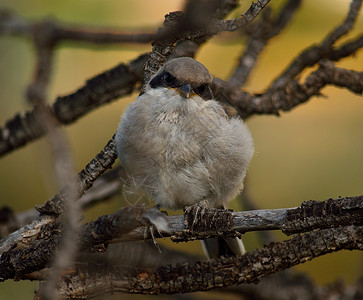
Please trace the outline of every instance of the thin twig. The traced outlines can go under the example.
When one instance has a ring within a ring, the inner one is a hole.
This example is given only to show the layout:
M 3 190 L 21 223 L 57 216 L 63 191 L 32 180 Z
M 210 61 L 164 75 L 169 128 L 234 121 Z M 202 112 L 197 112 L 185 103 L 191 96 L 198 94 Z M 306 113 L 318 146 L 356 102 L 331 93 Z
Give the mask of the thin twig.
M 176 42 L 184 40 L 196 40 L 209 38 L 214 35 L 222 31 L 234 31 L 252 22 L 262 10 L 271 0 L 259 0 L 255 3 L 252 2 L 250 7 L 245 14 L 241 16 L 241 18 L 229 20 L 215 20 L 211 18 L 204 17 L 195 27 L 186 26 L 185 20 L 188 20 L 188 15 L 195 15 L 195 9 L 201 10 L 201 7 L 192 5 L 186 7 L 191 9 L 185 11 L 185 15 L 181 12 L 174 12 L 165 16 L 165 22 L 158 32 L 162 32 L 166 31 L 172 33 L 168 38 L 157 40 L 153 42 L 153 47 L 148 60 L 145 65 L 145 72 L 142 92 L 144 91 L 148 82 L 151 77 L 166 61 L 174 49 Z M 207 11 L 208 9 L 209 3 L 204 1 L 204 6 Z
M 335 28 L 332 32 L 328 34 L 326 38 L 318 45 L 310 47 L 306 49 L 297 57 L 293 61 L 271 85 L 269 89 L 274 89 L 279 88 L 285 86 L 288 82 L 296 77 L 304 69 L 310 66 L 314 65 L 322 59 L 327 57 L 333 46 L 336 41 L 349 32 L 352 28 L 357 18 L 360 9 L 362 4 L 362 0 L 352 0 L 348 14 L 343 23 Z
M 253 29 L 250 31 L 246 29 L 249 39 L 248 43 L 243 53 L 238 62 L 238 64 L 232 75 L 228 81 L 232 86 L 239 87 L 244 85 L 260 54 L 271 38 L 277 35 L 287 26 L 297 10 L 300 6 L 302 0 L 288 0 L 284 5 L 275 19 L 271 19 L 271 10 L 265 9 L 261 19 L 260 19 L 258 23 L 253 23 Z

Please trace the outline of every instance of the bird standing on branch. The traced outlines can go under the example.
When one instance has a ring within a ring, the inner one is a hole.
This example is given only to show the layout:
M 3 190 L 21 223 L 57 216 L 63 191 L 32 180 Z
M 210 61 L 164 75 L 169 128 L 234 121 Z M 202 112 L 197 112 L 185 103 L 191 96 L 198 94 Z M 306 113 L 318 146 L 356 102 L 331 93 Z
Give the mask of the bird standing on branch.
M 252 136 L 240 117 L 229 117 L 218 102 L 214 101 L 210 87 L 213 78 L 204 65 L 189 57 L 171 59 L 151 78 L 144 92 L 128 107 L 121 120 L 116 136 L 116 142 L 119 159 L 128 176 L 130 188 L 140 188 L 149 196 L 155 199 L 158 207 L 173 209 L 181 209 L 187 206 L 197 205 L 203 202 L 214 208 L 226 208 L 229 201 L 233 199 L 243 188 L 243 180 L 254 152 Z M 240 238 L 216 238 L 204 240 L 204 248 L 209 258 L 227 254 L 241 255 L 245 252 Z

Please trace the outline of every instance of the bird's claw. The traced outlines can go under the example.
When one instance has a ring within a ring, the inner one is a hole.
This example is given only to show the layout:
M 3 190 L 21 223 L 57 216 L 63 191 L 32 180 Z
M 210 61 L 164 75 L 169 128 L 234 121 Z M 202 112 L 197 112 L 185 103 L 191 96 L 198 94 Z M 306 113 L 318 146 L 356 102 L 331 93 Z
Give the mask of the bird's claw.
M 207 200 L 203 200 L 197 204 L 185 207 L 184 212 L 185 220 L 186 224 L 185 225 L 192 230 L 202 223 L 203 218 L 205 214 L 208 209 L 209 204 Z

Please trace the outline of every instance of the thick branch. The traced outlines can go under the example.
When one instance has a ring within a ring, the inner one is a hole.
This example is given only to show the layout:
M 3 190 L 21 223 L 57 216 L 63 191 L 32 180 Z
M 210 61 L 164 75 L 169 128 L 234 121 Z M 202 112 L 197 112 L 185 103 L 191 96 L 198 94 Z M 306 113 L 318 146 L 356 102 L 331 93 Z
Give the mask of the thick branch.
M 350 284 L 339 281 L 335 282 L 335 283 L 322 286 L 314 282 L 314 280 L 304 273 L 300 273 L 290 269 L 285 271 L 262 278 L 261 279 L 258 284 L 244 284 L 221 289 L 221 293 L 235 295 L 243 295 L 246 299 L 267 300 L 289 300 L 293 299 L 306 300 L 322 300 L 333 299 L 346 300 L 359 299 L 363 297 L 363 277 L 359 278 L 356 282 Z
M 327 229 L 299 235 L 281 243 L 272 243 L 261 249 L 255 250 L 240 257 L 220 258 L 215 260 L 199 262 L 192 264 L 179 264 L 175 266 L 165 266 L 154 269 L 141 269 L 113 266 L 103 266 L 94 271 L 90 271 L 86 266 L 80 266 L 75 270 L 65 275 L 59 291 L 62 296 L 74 299 L 86 299 L 100 295 L 119 293 L 166 294 L 182 293 L 208 290 L 218 287 L 226 287 L 237 284 L 256 282 L 260 278 L 289 268 L 325 254 L 345 249 L 363 249 L 363 231 L 362 227 L 349 226 L 336 229 Z
M 141 81 L 143 77 L 143 64 L 146 62 L 147 56 L 143 55 L 133 61 L 128 65 L 122 64 L 95 77 L 87 81 L 84 87 L 69 95 L 57 98 L 53 106 L 49 110 L 53 111 L 54 115 L 59 123 L 66 124 L 73 122 L 87 113 L 100 106 L 118 98 L 132 93 L 136 83 Z M 45 131 L 39 122 L 39 107 L 24 114 L 23 116 L 17 115 L 6 123 L 4 127 L 0 129 L 0 155 L 8 154 L 11 150 L 16 149 L 44 135 Z
M 187 227 L 189 215 L 167 217 L 152 210 L 146 212 L 143 208 L 133 207 L 124 208 L 114 214 L 100 217 L 97 221 L 86 224 L 80 229 L 77 241 L 83 251 L 98 251 L 105 248 L 104 244 L 117 241 L 143 240 L 151 237 L 151 231 L 146 235 L 147 229 L 143 226 L 153 224 L 162 224 L 163 220 L 167 220 L 170 232 L 163 230 L 163 237 L 172 236 L 172 240 L 178 242 L 206 238 L 216 236 L 230 236 L 250 231 L 280 229 L 287 234 L 307 232 L 316 229 L 335 228 L 347 225 L 363 226 L 363 196 L 327 200 L 322 202 L 311 201 L 303 203 L 301 207 L 288 209 L 280 209 L 234 212 L 227 210 L 210 209 L 205 212 L 203 219 L 196 222 L 197 226 Z M 29 234 L 24 234 L 21 240 L 14 242 L 17 248 L 12 247 L 2 254 L 0 262 L 0 278 L 6 279 L 13 278 L 16 274 L 20 276 L 46 267 L 54 252 L 59 246 L 62 239 L 62 228 L 58 225 L 44 224 L 38 232 L 33 231 L 30 239 Z M 154 237 L 161 237 L 156 233 Z M 231 221 L 226 223 L 227 218 Z M 22 246 L 25 242 L 26 247 Z
M 327 85 L 333 85 L 346 88 L 352 92 L 362 95 L 363 87 L 363 72 L 348 70 L 336 67 L 331 62 L 322 62 L 318 70 L 313 72 L 306 78 L 305 82 L 301 84 L 294 80 L 287 83 L 284 87 L 271 89 L 264 94 L 254 96 L 231 86 L 226 82 L 217 78 L 214 79 L 212 88 L 214 93 L 220 100 L 225 102 L 237 109 L 240 115 L 244 119 L 254 114 L 278 114 L 280 110 L 284 111 L 288 111 L 305 102 L 313 96 L 317 96 L 321 95 L 321 89 Z
M 0 260 L 0 281 L 12 278 L 43 269 L 48 266 L 59 249 L 62 249 L 65 228 L 60 223 L 43 225 L 39 232 L 33 232 L 32 241 L 27 241 L 28 237 L 24 236 L 23 240 L 15 245 L 8 251 L 2 253 Z M 147 211 L 143 208 L 133 206 L 124 208 L 112 215 L 99 217 L 97 221 L 85 224 L 80 228 L 77 239 L 72 242 L 80 246 L 80 250 L 93 251 L 100 251 L 105 250 L 103 243 L 111 239 L 116 235 L 122 235 L 137 227 L 153 224 L 157 218 L 165 218 L 164 214 L 159 212 L 156 215 L 154 211 Z

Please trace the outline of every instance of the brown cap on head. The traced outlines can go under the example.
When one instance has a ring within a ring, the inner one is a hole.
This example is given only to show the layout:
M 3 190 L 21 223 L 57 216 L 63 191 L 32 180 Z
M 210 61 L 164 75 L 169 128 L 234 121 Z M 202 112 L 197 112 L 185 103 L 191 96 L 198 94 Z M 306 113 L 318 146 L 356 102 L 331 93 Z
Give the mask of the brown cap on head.
M 189 83 L 195 86 L 198 86 L 202 84 L 210 84 L 214 78 L 210 74 L 208 70 L 205 66 L 194 59 L 189 57 L 179 57 L 181 58 L 176 58 L 168 61 L 162 68 L 163 70 L 168 72 L 177 79 L 180 83 Z
M 168 88 L 174 89 L 184 97 L 189 98 L 190 95 L 197 94 L 205 100 L 208 100 L 213 98 L 209 85 L 210 85 L 213 79 L 206 67 L 197 61 L 189 57 L 182 57 L 178 58 L 172 59 L 161 68 L 158 71 L 151 79 L 148 86 L 152 89 L 161 88 Z

